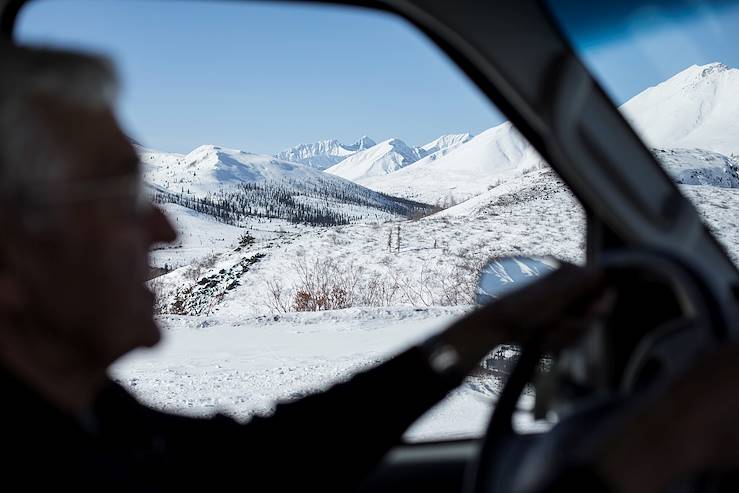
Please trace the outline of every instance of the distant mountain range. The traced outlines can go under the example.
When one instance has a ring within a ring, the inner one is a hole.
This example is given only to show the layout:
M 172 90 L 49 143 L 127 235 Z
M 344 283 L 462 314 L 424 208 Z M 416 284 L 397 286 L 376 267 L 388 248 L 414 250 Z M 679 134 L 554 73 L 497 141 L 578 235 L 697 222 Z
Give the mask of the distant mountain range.
M 398 170 L 423 158 L 444 150 L 448 151 L 472 138 L 470 133 L 444 135 L 426 144 L 416 147 L 411 147 L 398 138 L 389 139 L 378 144 L 366 135 L 352 145 L 343 144 L 334 139 L 321 141 L 310 144 L 302 144 L 283 151 L 274 156 L 279 159 L 303 164 L 355 181 L 367 176 L 375 176 L 387 174 Z
M 212 146 L 202 146 L 185 155 L 160 152 L 139 147 L 147 181 L 170 192 L 203 196 L 216 193 L 230 186 L 246 183 L 290 183 L 290 189 L 307 191 L 312 187 L 366 194 L 368 189 L 384 194 L 379 203 L 396 197 L 446 207 L 484 193 L 511 179 L 547 166 L 541 157 L 507 121 L 474 136 L 468 133 L 444 135 L 424 145 L 412 147 L 396 137 L 379 143 L 365 136 L 349 146 L 334 139 L 300 145 L 271 156 Z M 704 66 L 692 66 L 629 100 L 620 108 L 678 183 L 739 188 L 739 164 L 736 158 L 739 148 L 739 71 L 715 62 Z
M 325 140 L 310 144 L 301 144 L 278 153 L 275 157 L 282 160 L 303 164 L 319 170 L 324 170 L 340 162 L 350 156 L 360 151 L 367 149 L 376 145 L 376 142 L 367 136 L 364 136 L 355 143 L 351 145 L 342 144 L 337 139 Z

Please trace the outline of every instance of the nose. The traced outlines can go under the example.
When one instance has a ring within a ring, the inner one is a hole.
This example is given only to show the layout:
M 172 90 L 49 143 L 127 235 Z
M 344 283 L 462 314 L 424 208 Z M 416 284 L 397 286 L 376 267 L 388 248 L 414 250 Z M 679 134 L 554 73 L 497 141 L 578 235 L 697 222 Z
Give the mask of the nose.
M 171 222 L 165 214 L 159 207 L 152 205 L 148 220 L 148 227 L 152 244 L 159 243 L 173 243 L 177 238 L 177 233 Z

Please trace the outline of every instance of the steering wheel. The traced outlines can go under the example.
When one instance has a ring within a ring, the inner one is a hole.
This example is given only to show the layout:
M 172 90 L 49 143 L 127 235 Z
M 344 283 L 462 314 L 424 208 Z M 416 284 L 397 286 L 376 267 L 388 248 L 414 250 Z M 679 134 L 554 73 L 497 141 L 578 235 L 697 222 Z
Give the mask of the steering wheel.
M 656 392 L 685 370 L 700 355 L 715 348 L 727 335 L 725 320 L 714 296 L 695 273 L 679 262 L 658 254 L 634 250 L 605 253 L 600 263 L 611 285 L 619 292 L 642 277 L 660 283 L 672 293 L 680 315 L 648 329 L 630 349 L 627 357 L 619 372 L 618 384 L 596 389 L 598 398 L 585 400 L 548 432 L 539 434 L 520 434 L 515 431 L 512 422 L 517 404 L 526 386 L 530 382 L 544 353 L 541 336 L 524 346 L 521 354 L 501 393 L 484 437 L 477 459 L 468 472 L 467 491 L 474 493 L 533 493 L 540 490 L 566 466 L 585 462 L 607 433 L 609 420 L 618 418 L 619 412 L 637 403 L 644 396 Z M 588 352 L 581 340 L 573 352 Z

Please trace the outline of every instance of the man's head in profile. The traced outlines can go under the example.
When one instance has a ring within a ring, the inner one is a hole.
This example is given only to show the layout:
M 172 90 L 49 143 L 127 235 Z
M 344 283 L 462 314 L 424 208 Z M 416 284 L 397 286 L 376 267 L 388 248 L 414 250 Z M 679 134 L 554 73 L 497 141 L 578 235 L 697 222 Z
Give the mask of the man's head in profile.
M 26 380 L 42 386 L 48 398 L 68 400 L 66 407 L 77 407 L 81 398 L 64 395 L 64 380 L 89 379 L 91 386 L 104 377 L 107 366 L 132 349 L 156 344 L 161 336 L 153 318 L 153 295 L 144 285 L 149 270 L 148 251 L 153 243 L 171 241 L 176 235 L 166 218 L 144 198 L 138 157 L 128 138 L 121 130 L 112 111 L 117 88 L 114 72 L 105 60 L 84 55 L 3 45 L 0 49 L 0 313 L 0 364 Z

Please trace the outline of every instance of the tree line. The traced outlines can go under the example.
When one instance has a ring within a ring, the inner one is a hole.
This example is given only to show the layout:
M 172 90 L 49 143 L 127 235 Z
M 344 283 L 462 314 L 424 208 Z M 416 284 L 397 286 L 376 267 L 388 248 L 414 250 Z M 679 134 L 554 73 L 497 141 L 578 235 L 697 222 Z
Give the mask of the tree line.
M 432 206 L 375 192 L 360 186 L 349 184 L 336 185 L 330 182 L 307 183 L 285 180 L 272 182 L 242 183 L 201 197 L 183 193 L 175 193 L 158 188 L 151 187 L 152 200 L 157 204 L 173 203 L 213 217 L 224 223 L 240 227 L 247 218 L 280 219 L 296 224 L 304 224 L 314 226 L 332 226 L 345 225 L 367 217 L 356 211 L 347 210 L 346 205 L 353 205 L 404 217 L 418 217 L 435 211 Z

